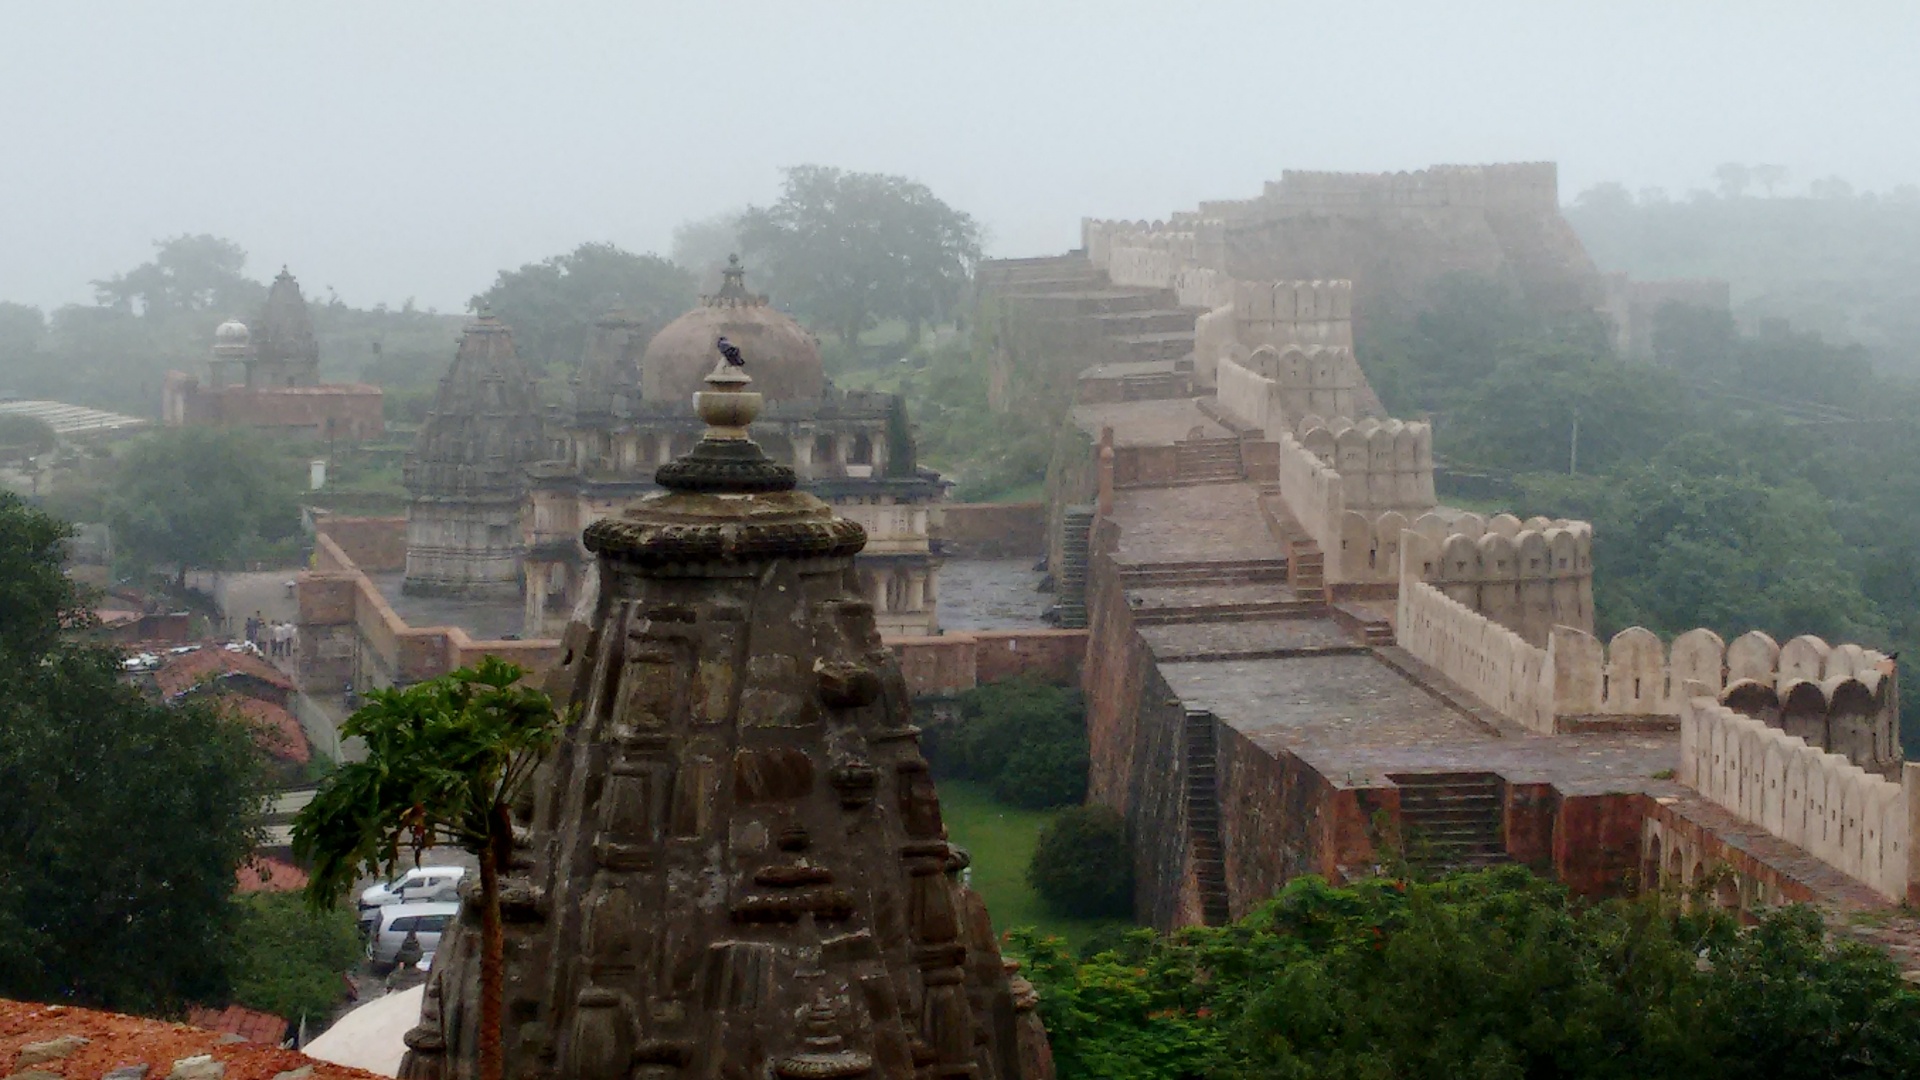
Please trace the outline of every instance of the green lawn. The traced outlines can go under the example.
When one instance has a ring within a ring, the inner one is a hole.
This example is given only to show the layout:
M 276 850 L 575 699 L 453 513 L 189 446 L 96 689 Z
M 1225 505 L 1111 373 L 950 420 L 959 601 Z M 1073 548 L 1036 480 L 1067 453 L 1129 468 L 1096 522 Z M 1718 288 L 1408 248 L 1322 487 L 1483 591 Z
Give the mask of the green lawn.
M 1060 918 L 1050 914 L 1026 881 L 1025 873 L 1040 831 L 1056 811 L 1033 811 L 1008 807 L 993 801 L 981 784 L 958 780 L 943 780 L 938 784 L 943 814 L 952 841 L 967 849 L 972 858 L 971 886 L 984 897 L 998 933 L 1016 927 L 1032 926 L 1065 938 L 1076 946 L 1097 930 L 1123 924 L 1121 920 Z

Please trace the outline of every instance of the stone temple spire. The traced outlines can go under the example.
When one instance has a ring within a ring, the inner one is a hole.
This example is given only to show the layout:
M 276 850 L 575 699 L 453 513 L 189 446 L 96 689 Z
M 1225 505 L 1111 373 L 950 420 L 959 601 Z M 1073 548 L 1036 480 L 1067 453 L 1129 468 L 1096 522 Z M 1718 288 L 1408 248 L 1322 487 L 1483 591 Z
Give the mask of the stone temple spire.
M 536 390 L 515 348 L 509 328 L 485 311 L 469 323 L 403 467 L 403 480 L 410 494 L 406 577 L 402 587 L 410 593 L 476 596 L 518 596 L 526 465 L 542 456 L 544 441 Z
M 1052 1073 L 1031 990 L 1002 963 L 983 905 L 955 879 L 968 857 L 949 843 L 898 665 L 880 639 L 851 567 L 865 531 L 797 487 L 792 469 L 769 460 L 745 431 L 763 404 L 745 371 L 718 366 L 695 402 L 709 429 L 695 450 L 658 471 L 663 492 L 585 530 L 603 583 L 590 625 L 574 624 L 554 684 L 579 711 L 518 811 L 515 867 L 505 881 L 507 1076 L 605 1080 L 738 1077 L 1041 1080 Z M 467 1078 L 477 1066 L 479 915 L 469 903 L 441 947 L 401 1077 Z

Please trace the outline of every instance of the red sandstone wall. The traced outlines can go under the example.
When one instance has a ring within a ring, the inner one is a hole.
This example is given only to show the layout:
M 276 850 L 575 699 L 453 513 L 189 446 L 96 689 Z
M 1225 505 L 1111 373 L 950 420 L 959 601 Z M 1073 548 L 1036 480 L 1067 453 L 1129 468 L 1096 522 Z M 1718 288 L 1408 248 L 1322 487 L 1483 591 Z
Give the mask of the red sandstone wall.
M 316 520 L 316 533 L 331 539 L 345 556 L 362 570 L 369 572 L 399 571 L 405 569 L 406 551 L 406 520 L 405 516 L 389 517 L 360 517 L 326 516 Z
M 1620 793 L 1590 796 L 1562 796 L 1555 816 L 1553 835 L 1553 871 L 1576 894 L 1591 896 L 1617 895 L 1625 892 L 1638 867 L 1642 826 L 1648 801 L 1644 795 Z
M 1046 553 L 1046 508 L 1042 502 L 1000 504 L 949 504 L 940 508 L 941 522 L 935 532 L 935 538 L 945 542 L 952 551 L 980 557 L 1038 557 Z
M 1055 684 L 1069 685 L 1078 682 L 1086 648 L 1086 630 L 1032 630 L 889 638 L 886 642 L 899 659 L 909 690 L 913 695 L 954 693 L 978 685 L 1026 675 Z
M 292 429 L 298 433 L 312 438 L 357 441 L 378 438 L 384 433 L 382 393 L 378 387 L 363 383 L 268 389 L 227 388 L 218 392 L 218 417 L 223 424 Z

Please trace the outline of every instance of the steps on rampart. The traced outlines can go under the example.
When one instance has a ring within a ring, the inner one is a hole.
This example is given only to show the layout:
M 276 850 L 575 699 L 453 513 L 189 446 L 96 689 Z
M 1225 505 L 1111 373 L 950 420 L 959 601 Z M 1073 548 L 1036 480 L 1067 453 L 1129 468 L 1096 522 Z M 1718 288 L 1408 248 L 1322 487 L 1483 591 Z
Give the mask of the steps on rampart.
M 1133 614 L 1135 625 L 1164 625 L 1199 622 L 1249 622 L 1311 617 L 1322 613 L 1322 606 L 1314 601 L 1288 598 L 1262 601 L 1199 603 L 1186 605 L 1167 605 L 1137 608 Z
M 1062 519 L 1062 564 L 1056 572 L 1056 612 L 1059 627 L 1066 629 L 1081 629 L 1087 626 L 1086 592 L 1090 533 L 1094 516 L 1093 506 L 1078 505 L 1065 508 Z
M 1129 589 L 1194 585 L 1212 585 L 1225 586 L 1259 584 L 1284 584 L 1287 577 L 1287 563 L 1284 557 L 1200 562 L 1169 562 L 1142 564 L 1123 567 L 1119 570 L 1121 581 Z
M 1106 333 L 1112 335 L 1186 333 L 1191 341 L 1196 316 L 1194 310 L 1177 308 L 1165 309 L 1157 308 L 1145 310 L 1103 313 L 1089 317 L 1090 321 Z
M 1400 794 L 1400 827 L 1408 863 L 1431 874 L 1511 862 L 1506 850 L 1504 832 L 1503 784 L 1498 776 L 1487 773 L 1424 773 L 1390 775 Z
M 1189 860 L 1199 890 L 1204 924 L 1211 926 L 1225 925 L 1231 918 L 1221 837 L 1217 777 L 1217 735 L 1215 718 L 1208 711 L 1188 709 L 1185 714 L 1184 735 L 1185 808 L 1189 845 Z
M 1185 387 L 1179 374 L 1172 371 L 1155 372 L 1122 376 L 1120 380 L 1123 401 L 1160 400 L 1180 397 Z
M 1371 647 L 1394 646 L 1397 641 L 1391 621 L 1383 616 L 1349 601 L 1336 603 L 1331 606 L 1332 615 L 1342 627 Z
M 1244 479 L 1244 468 L 1242 463 L 1239 440 L 1235 438 L 1217 438 L 1213 439 L 1193 439 L 1175 443 L 1177 476 L 1182 482 L 1201 482 Z
M 1110 335 L 1109 339 L 1113 344 L 1116 358 L 1131 361 L 1178 360 L 1194 351 L 1194 332 L 1189 329 L 1184 331 L 1122 334 Z

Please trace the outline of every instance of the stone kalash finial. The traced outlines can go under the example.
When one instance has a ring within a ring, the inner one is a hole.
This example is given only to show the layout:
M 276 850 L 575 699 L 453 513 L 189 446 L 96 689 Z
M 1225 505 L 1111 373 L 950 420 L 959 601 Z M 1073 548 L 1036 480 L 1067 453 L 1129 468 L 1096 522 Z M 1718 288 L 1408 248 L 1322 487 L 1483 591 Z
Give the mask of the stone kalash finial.
M 570 629 L 557 684 L 579 713 L 537 780 L 509 889 L 525 899 L 507 919 L 507 1075 L 612 1080 L 710 1077 L 1043 1080 L 1021 1035 L 993 1018 L 1020 1015 L 982 906 L 953 879 L 954 859 L 897 660 L 881 641 L 852 563 L 865 532 L 798 487 L 793 469 L 769 459 L 747 433 L 763 402 L 745 368 L 721 357 L 694 402 L 708 429 L 693 451 L 657 471 L 662 492 L 587 528 L 582 540 L 598 559 L 601 590 L 591 625 Z M 402 1077 L 442 1080 L 469 1075 L 477 1041 L 477 918 L 466 912 L 440 954 Z

